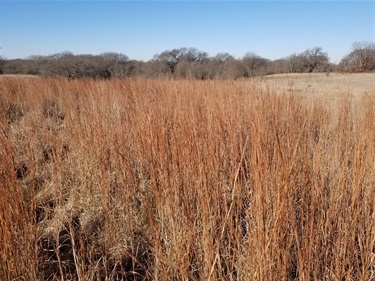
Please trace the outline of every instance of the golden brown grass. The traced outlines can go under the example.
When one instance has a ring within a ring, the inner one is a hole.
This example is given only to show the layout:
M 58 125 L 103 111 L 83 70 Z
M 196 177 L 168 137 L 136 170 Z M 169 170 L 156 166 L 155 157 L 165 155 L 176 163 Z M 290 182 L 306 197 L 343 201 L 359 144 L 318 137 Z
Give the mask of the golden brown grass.
M 16 79 L 9 77 L 0 81 L 0 280 L 373 280 L 375 276 L 375 112 L 374 93 L 359 95 L 343 94 L 336 101 L 334 111 L 323 96 L 311 97 L 290 91 L 273 91 L 249 82 L 218 81 L 128 80 L 110 81 L 42 79 Z

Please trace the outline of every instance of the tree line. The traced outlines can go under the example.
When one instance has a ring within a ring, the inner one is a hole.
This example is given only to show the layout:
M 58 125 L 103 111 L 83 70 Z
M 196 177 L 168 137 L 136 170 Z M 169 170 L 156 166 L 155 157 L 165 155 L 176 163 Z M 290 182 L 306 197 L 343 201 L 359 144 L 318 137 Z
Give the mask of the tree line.
M 168 50 L 156 55 L 150 60 L 146 62 L 130 59 L 125 54 L 109 52 L 98 55 L 76 55 L 70 52 L 64 52 L 46 56 L 32 56 L 26 59 L 14 59 L 8 60 L 0 57 L 0 74 L 29 74 L 47 77 L 66 77 L 70 79 L 87 78 L 107 79 L 129 77 L 163 77 L 209 79 L 223 78 L 236 79 L 280 73 L 305 73 L 338 71 L 343 72 L 368 72 L 375 71 L 375 42 L 354 42 L 350 52 L 337 64 L 331 63 L 327 54 L 321 47 L 315 47 L 300 53 L 295 53 L 285 58 L 270 60 L 252 53 L 247 53 L 241 58 L 236 58 L 228 53 L 220 53 L 215 56 L 211 57 L 205 52 L 194 48 L 183 48 Z

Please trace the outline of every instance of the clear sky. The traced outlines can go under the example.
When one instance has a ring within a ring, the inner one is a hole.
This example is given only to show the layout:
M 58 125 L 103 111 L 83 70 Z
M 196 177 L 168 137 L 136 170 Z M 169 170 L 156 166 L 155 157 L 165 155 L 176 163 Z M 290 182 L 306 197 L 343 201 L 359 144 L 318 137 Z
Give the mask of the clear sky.
M 47 55 L 69 50 L 75 54 L 98 54 L 108 51 L 123 53 L 132 59 L 149 60 L 156 54 L 166 50 L 183 47 L 194 47 L 213 56 L 220 52 L 227 52 L 238 58 L 249 52 L 271 59 L 280 58 L 318 46 L 327 52 L 332 62 L 337 62 L 350 51 L 353 41 L 375 41 L 375 0 L 349 1 L 303 1 L 163 1 L 64 1 L 0 0 L 0 56 L 10 59 L 17 58 L 26 58 L 31 55 Z

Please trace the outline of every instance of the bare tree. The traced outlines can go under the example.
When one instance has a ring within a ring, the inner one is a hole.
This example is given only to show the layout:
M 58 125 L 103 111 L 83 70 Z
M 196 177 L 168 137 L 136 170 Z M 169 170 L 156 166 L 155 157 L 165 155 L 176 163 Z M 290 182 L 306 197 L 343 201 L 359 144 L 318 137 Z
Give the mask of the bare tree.
M 164 62 L 167 66 L 171 74 L 174 74 L 177 64 L 182 61 L 193 62 L 202 62 L 208 58 L 208 54 L 205 52 L 200 51 L 195 48 L 180 48 L 178 49 L 168 50 L 154 56 L 154 60 L 158 60 Z
M 230 60 L 225 63 L 224 66 L 224 71 L 222 75 L 224 78 L 235 79 L 243 78 L 247 76 L 247 71 L 246 67 L 242 61 L 234 59 L 235 60 Z
M 19 59 L 12 59 L 10 60 L 6 60 L 0 61 L 0 73 L 7 74 L 38 74 L 34 64 L 31 60 Z
M 4 68 L 6 60 L 2 57 L 0 55 L 0 74 L 3 74 L 4 72 Z
M 100 55 L 101 61 L 101 67 L 103 71 L 107 71 L 109 74 L 111 78 L 120 78 L 126 76 L 128 71 L 127 66 L 129 59 L 126 55 L 120 53 L 110 52 L 105 52 L 107 53 L 103 53 Z
M 147 77 L 162 77 L 168 75 L 170 75 L 170 69 L 167 63 L 164 61 L 158 59 L 154 59 L 145 63 L 142 68 L 142 75 L 146 76 Z
M 340 61 L 340 69 L 346 71 L 356 72 L 375 71 L 375 42 L 354 42 L 352 46 L 352 51 Z
M 217 60 L 221 62 L 226 62 L 235 60 L 235 58 L 231 55 L 228 53 L 218 53 L 214 58 L 214 60 Z
M 297 73 L 304 72 L 304 65 L 303 58 L 302 56 L 295 53 L 289 55 L 286 59 L 288 63 L 288 72 L 291 73 Z
M 247 72 L 246 76 L 253 76 L 266 75 L 267 73 L 267 66 L 270 61 L 251 52 L 246 54 L 245 55 L 242 59 L 242 61 L 245 67 Z
M 154 56 L 154 60 L 156 60 L 164 62 L 168 68 L 171 74 L 173 74 L 175 70 L 176 65 L 180 62 L 182 58 L 182 54 L 178 49 L 174 49 L 172 50 L 168 50 Z
M 330 67 L 329 57 L 328 57 L 327 53 L 323 52 L 322 47 L 315 47 L 298 54 L 293 54 L 287 57 L 287 60 L 289 64 L 289 72 L 294 73 L 300 73 L 322 72 L 327 71 Z
M 242 63 L 234 58 L 233 56 L 228 53 L 219 53 L 211 59 L 208 66 L 209 70 L 209 79 L 218 78 L 235 78 L 244 77 L 246 71 Z
M 299 55 L 301 56 L 301 61 L 303 64 L 305 72 L 310 72 L 308 73 L 314 72 L 325 71 L 328 69 L 329 65 L 329 58 L 327 54 L 328 53 L 323 52 L 322 48 L 320 47 L 316 47 L 307 50 Z
M 291 72 L 290 69 L 290 60 L 287 58 L 281 58 L 283 59 L 278 59 L 274 60 L 269 64 L 268 71 L 270 74 L 281 73 L 287 73 Z

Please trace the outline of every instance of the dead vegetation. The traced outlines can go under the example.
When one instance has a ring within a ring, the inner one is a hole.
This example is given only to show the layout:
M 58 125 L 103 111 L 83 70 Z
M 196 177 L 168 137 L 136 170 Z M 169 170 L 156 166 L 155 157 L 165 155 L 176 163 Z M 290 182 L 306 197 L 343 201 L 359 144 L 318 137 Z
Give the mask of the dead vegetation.
M 131 79 L 111 81 L 48 79 L 16 79 L 9 77 L 0 80 L 0 280 L 373 280 L 375 276 L 375 169 L 375 101 L 373 92 L 356 96 L 344 92 L 336 101 L 334 112 L 322 96 L 311 96 L 291 91 L 275 91 L 240 81 L 188 81 Z
M 276 87 L 285 91 L 297 92 L 312 95 L 319 95 L 326 96 L 326 99 L 336 95 L 340 97 L 344 94 L 351 94 L 355 95 L 367 93 L 373 93 L 375 88 L 375 73 L 340 73 L 328 72 L 326 73 L 301 73 L 279 74 L 264 76 L 261 80 L 262 85 L 270 87 Z

